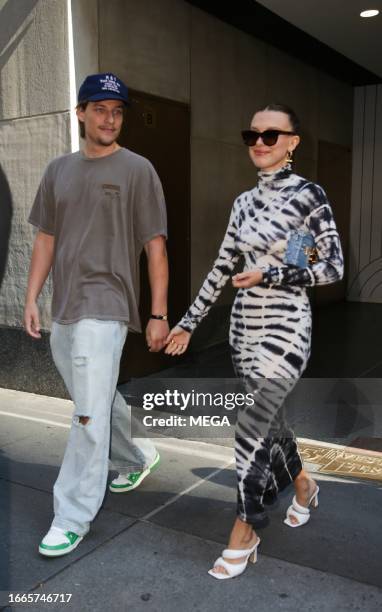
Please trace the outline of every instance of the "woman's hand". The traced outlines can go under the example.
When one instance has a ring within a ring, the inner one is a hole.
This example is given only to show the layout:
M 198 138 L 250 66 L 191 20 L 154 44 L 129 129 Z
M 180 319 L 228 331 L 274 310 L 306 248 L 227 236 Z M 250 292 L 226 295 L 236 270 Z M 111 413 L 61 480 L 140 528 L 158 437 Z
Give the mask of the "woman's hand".
M 165 341 L 166 346 L 165 353 L 171 355 L 181 355 L 187 350 L 189 342 L 190 342 L 191 334 L 180 327 L 176 325 L 170 332 Z
M 263 278 L 263 272 L 259 269 L 255 269 L 236 274 L 232 278 L 232 283 L 234 287 L 239 288 L 249 288 L 255 286 L 261 282 Z

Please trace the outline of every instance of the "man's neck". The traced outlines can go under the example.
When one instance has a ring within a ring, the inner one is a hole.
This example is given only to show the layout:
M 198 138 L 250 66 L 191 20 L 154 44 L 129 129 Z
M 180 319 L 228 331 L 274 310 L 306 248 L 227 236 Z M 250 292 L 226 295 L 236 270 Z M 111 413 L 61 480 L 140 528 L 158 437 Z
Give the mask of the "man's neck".
M 112 143 L 110 146 L 106 146 L 98 145 L 90 141 L 85 141 L 85 145 L 83 149 L 83 152 L 85 156 L 90 158 L 103 157 L 107 156 L 112 154 L 121 148 L 116 142 Z

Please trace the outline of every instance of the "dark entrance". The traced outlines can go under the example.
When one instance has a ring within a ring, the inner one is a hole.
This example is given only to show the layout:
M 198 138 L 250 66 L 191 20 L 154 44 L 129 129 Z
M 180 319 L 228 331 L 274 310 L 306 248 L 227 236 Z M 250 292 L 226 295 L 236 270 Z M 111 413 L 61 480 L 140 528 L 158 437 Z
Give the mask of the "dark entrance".
M 178 321 L 189 304 L 190 294 L 190 114 L 188 105 L 130 90 L 131 105 L 127 110 L 127 115 L 119 141 L 120 144 L 149 159 L 153 164 L 162 182 L 166 200 L 168 219 L 168 239 L 167 243 L 170 271 L 169 300 L 169 321 L 170 327 Z M 174 364 L 174 359 L 161 354 L 150 353 L 147 348 L 144 334 L 129 333 L 121 360 L 120 383 L 125 382 L 132 376 L 140 376 L 154 372 Z M 142 326 L 144 331 L 150 313 L 151 305 L 145 252 L 141 255 L 141 288 L 140 311 Z
M 352 162 L 350 148 L 343 145 L 321 141 L 319 140 L 317 181 L 325 190 L 332 207 L 343 250 L 345 266 L 344 278 L 339 282 L 332 285 L 326 285 L 314 288 L 315 297 L 314 301 L 316 305 L 337 302 L 346 300 L 347 276 L 347 266 L 349 254 L 349 242 L 350 220 Z

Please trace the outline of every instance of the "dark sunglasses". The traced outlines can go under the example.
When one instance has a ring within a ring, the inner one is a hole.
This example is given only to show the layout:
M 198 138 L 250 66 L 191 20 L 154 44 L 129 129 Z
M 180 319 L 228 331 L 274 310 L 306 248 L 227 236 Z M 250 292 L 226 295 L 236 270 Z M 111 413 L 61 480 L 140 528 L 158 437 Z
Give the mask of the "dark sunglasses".
M 244 130 L 241 132 L 243 140 L 245 145 L 250 146 L 254 146 L 257 142 L 260 137 L 265 146 L 271 146 L 275 145 L 278 139 L 279 135 L 295 135 L 295 132 L 279 130 L 270 129 L 263 132 L 259 132 L 255 130 Z

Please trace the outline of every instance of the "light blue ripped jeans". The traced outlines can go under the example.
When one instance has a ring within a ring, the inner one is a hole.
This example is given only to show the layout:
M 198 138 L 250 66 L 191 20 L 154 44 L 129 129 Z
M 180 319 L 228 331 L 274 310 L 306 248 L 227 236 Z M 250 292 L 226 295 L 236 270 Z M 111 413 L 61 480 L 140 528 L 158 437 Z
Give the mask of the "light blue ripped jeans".
M 142 432 L 142 437 L 131 438 L 132 417 L 130 408 L 116 388 L 119 372 L 120 360 L 127 333 L 127 326 L 124 322 L 93 319 L 84 319 L 72 324 L 59 324 L 53 321 L 50 339 L 50 343 L 54 361 L 74 403 L 74 413 L 66 449 L 58 478 L 54 486 L 54 519 L 52 525 L 84 536 L 89 530 L 90 524 L 101 506 L 105 494 L 108 472 L 108 464 L 111 434 L 111 447 L 110 458 L 113 467 L 121 473 L 143 470 L 152 463 L 156 455 L 155 445 L 145 436 L 144 428 L 134 419 L 134 432 Z M 90 417 L 86 425 L 81 424 L 78 417 Z

